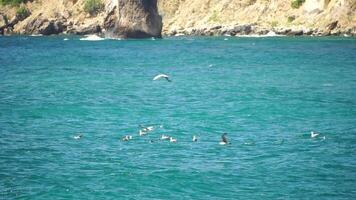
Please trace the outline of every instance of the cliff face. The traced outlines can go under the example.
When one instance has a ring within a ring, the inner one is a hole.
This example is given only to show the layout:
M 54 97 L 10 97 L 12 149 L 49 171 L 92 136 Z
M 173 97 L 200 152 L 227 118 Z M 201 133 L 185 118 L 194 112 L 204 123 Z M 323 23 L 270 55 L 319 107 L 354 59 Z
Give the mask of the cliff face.
M 106 20 L 107 27 L 111 34 L 116 35 L 120 37 L 141 38 L 150 37 L 161 37 L 162 25 L 162 18 L 159 16 L 157 8 L 157 0 L 118 0 L 118 10 L 115 17 L 112 19 Z M 114 22 L 113 27 L 110 21 Z
M 25 19 L 16 18 L 16 8 L 8 6 L 0 6 L 0 34 L 11 34 L 15 33 L 24 34 L 41 34 L 45 35 L 61 33 L 78 34 L 90 34 L 97 33 L 107 35 L 111 37 L 161 37 L 162 20 L 163 18 L 163 35 L 183 34 L 200 35 L 214 35 L 265 34 L 272 30 L 277 33 L 291 35 L 320 35 L 341 34 L 356 35 L 356 0 L 306 0 L 298 6 L 292 6 L 292 2 L 298 0 L 157 0 L 120 0 L 101 0 L 104 6 L 94 17 L 83 11 L 86 0 L 38 0 L 25 4 L 31 14 Z
M 237 25 L 251 25 L 255 32 L 266 30 L 282 31 L 282 29 L 296 32 L 305 31 L 302 33 L 313 32 L 319 32 L 323 34 L 356 33 L 356 0 L 307 0 L 298 8 L 292 8 L 292 2 L 297 0 L 201 0 L 161 0 L 159 3 L 159 10 L 163 18 L 164 25 L 163 30 L 164 34 L 185 33 L 190 32 L 194 29 L 196 30 L 207 29 L 219 26 L 232 28 Z

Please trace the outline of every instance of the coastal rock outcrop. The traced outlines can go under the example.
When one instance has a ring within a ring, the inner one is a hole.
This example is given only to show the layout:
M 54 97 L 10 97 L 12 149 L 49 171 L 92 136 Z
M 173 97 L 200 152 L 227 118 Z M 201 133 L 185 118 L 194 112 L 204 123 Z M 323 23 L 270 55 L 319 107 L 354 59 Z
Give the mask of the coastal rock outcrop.
M 114 37 L 135 38 L 157 37 L 161 37 L 162 25 L 162 18 L 158 13 L 157 4 L 157 0 L 118 0 L 115 16 L 112 12 L 104 23 L 107 30 L 110 35 Z
M 48 19 L 40 17 L 37 17 L 27 23 L 26 27 L 25 25 L 24 33 L 29 34 L 34 34 L 49 35 L 62 33 L 65 28 L 65 27 L 61 21 L 54 19 Z

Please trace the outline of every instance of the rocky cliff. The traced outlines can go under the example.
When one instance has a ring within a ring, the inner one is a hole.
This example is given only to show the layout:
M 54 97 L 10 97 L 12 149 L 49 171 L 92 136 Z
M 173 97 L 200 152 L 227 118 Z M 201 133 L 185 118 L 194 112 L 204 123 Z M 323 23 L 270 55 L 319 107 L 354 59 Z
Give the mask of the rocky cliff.
M 113 19 L 108 20 L 108 17 L 105 21 L 106 25 L 106 29 L 110 30 L 110 34 L 121 37 L 137 38 L 156 37 L 161 37 L 162 25 L 162 17 L 158 14 L 157 5 L 157 0 L 118 0 L 117 11 Z M 114 24 L 109 22 L 114 21 Z
M 17 23 L 11 23 L 2 19 L 4 25 L 0 27 L 5 34 L 38 34 L 47 35 L 63 33 L 84 35 L 89 34 L 100 34 L 107 35 L 111 37 L 131 37 L 135 38 L 150 37 L 161 37 L 162 23 L 162 18 L 159 16 L 157 8 L 157 0 L 97 0 L 96 2 L 98 5 L 96 10 L 89 12 L 85 10 L 85 2 L 88 0 L 38 0 L 40 1 L 28 2 L 25 6 L 29 11 L 30 15 L 24 19 L 19 20 L 14 7 L 8 6 L 1 6 L 0 11 L 0 25 L 1 23 L 1 17 Z
M 298 35 L 356 35 L 356 0 L 157 0 L 120 0 L 96 0 L 102 2 L 103 8 L 94 13 L 87 13 L 84 7 L 86 0 L 38 0 L 26 3 L 25 7 L 31 14 L 27 17 L 20 17 L 16 15 L 16 7 L 6 6 L 0 6 L 0 34 L 41 34 L 46 35 L 62 33 L 75 34 L 102 34 L 112 37 L 161 37 L 162 20 L 163 18 L 163 35 L 179 35 L 183 34 L 194 35 L 232 35 L 255 34 L 266 34 L 272 31 L 277 34 Z
M 211 35 L 222 34 L 265 34 L 271 30 L 277 33 L 297 35 L 306 34 L 326 35 L 333 34 L 356 34 L 356 0 L 163 0 L 159 2 L 159 8 L 160 12 L 163 17 L 164 26 L 163 30 L 164 34 L 172 35 L 177 34 L 206 34 Z

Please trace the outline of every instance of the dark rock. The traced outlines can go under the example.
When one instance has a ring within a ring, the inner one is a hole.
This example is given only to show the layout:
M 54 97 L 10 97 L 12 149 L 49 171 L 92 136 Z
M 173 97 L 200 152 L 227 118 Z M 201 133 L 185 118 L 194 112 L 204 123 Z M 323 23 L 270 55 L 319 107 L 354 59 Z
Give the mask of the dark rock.
M 108 32 L 112 33 L 112 36 L 134 38 L 160 37 L 161 37 L 162 25 L 162 18 L 158 13 L 157 4 L 157 0 L 118 0 L 118 8 L 116 12 L 117 18 L 114 27 L 109 26 Z M 113 24 L 111 23 L 104 22 L 107 24 Z
M 216 26 L 213 27 L 209 29 L 211 30 L 216 30 L 222 28 L 222 26 L 220 25 Z
M 0 13 L 0 35 L 3 35 L 4 34 L 4 30 L 7 26 L 8 22 L 8 20 L 6 16 L 7 15 L 1 15 Z
M 51 20 L 50 20 L 40 17 L 36 18 L 35 18 L 31 21 L 25 26 L 25 33 L 28 34 L 38 34 L 47 35 L 58 34 L 64 31 L 65 27 L 61 21 Z
M 111 11 L 107 13 L 107 15 L 104 20 L 104 24 L 103 27 L 107 30 L 111 30 L 115 28 L 115 26 L 117 19 L 116 11 L 117 9 L 115 5 Z
M 0 27 L 3 27 L 7 25 L 8 24 L 8 20 L 6 15 L 4 15 L 0 14 Z
M 3 24 L 4 25 L 0 26 L 0 33 L 1 35 L 6 34 L 11 34 L 11 33 L 13 30 L 14 25 L 15 25 L 20 21 L 18 16 L 17 15 L 14 17 L 9 21 L 8 21 L 6 16 L 5 15 L 1 18 L 3 18 Z
M 96 24 L 91 24 L 87 26 L 83 26 L 74 28 L 75 29 L 67 32 L 75 34 L 80 35 L 84 35 L 100 33 L 101 32 L 101 28 L 100 25 Z
M 289 32 L 288 31 L 287 35 L 292 36 L 298 36 L 303 35 L 303 30 L 293 30 Z
M 338 21 L 335 21 L 327 25 L 326 29 L 330 31 L 336 28 L 338 24 Z
M 289 32 L 291 32 L 291 29 L 283 29 L 279 30 L 274 30 L 275 33 L 279 35 L 288 35 Z

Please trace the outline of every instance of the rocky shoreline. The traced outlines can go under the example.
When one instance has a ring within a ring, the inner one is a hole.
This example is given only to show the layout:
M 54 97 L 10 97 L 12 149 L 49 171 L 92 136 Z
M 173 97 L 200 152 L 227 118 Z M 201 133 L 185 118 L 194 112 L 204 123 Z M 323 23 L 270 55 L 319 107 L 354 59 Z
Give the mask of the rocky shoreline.
M 291 23 L 284 23 L 276 21 L 269 23 L 262 22 L 246 23 L 241 22 L 235 25 L 235 21 L 228 23 L 224 21 L 211 23 L 217 18 L 215 15 L 206 20 L 209 22 L 201 22 L 197 24 L 191 24 L 188 20 L 185 24 L 183 19 L 179 18 L 165 17 L 163 13 L 163 18 L 159 15 L 157 5 L 157 0 L 153 0 L 146 4 L 144 0 L 102 0 L 105 4 L 105 8 L 94 17 L 81 10 L 85 0 L 78 0 L 73 3 L 70 1 L 59 2 L 55 0 L 49 0 L 41 2 L 46 5 L 40 5 L 35 2 L 26 4 L 29 9 L 29 15 L 24 17 L 10 12 L 7 8 L 0 10 L 0 35 L 54 35 L 58 34 L 85 35 L 96 34 L 106 37 L 137 38 L 169 36 L 263 36 L 276 36 L 280 35 L 293 36 L 356 36 L 356 27 L 350 23 L 345 25 L 345 18 L 335 18 L 319 24 Z M 349 18 L 353 19 L 350 13 Z M 182 24 L 179 20 L 183 20 Z
M 229 26 L 225 26 L 219 25 L 207 27 L 199 28 L 177 29 L 170 30 L 163 33 L 163 35 L 168 36 L 180 36 L 184 35 L 191 36 L 249 36 L 264 36 L 262 35 L 273 36 L 283 35 L 288 36 L 351 36 L 356 37 L 356 29 L 350 29 L 346 31 L 342 31 L 337 29 L 338 22 L 334 21 L 328 25 L 325 29 L 311 28 L 299 28 L 279 27 L 269 28 L 263 27 L 253 24 L 248 24 Z
M 220 25 L 196 28 L 178 29 L 174 29 L 162 32 L 162 36 L 240 36 L 264 36 L 262 35 L 273 36 L 283 35 L 290 36 L 347 36 L 356 37 L 356 30 L 350 29 L 346 31 L 341 31 L 337 29 L 337 21 L 333 21 L 330 25 L 323 29 L 279 27 L 268 28 L 259 26 L 255 24 L 248 24 L 229 26 Z M 15 17 L 0 27 L 0 35 L 16 35 L 20 34 L 25 35 L 54 35 L 59 34 L 82 35 L 86 35 L 95 34 L 105 36 L 111 36 L 111 32 L 108 32 L 106 28 L 115 25 L 107 21 L 106 24 L 95 23 L 87 24 L 75 24 L 63 15 L 56 19 L 49 19 L 39 16 L 28 22 L 26 26 L 18 33 L 12 32 L 14 25 L 21 20 Z M 4 18 L 0 15 L 0 20 Z M 109 14 L 106 18 L 110 18 Z

